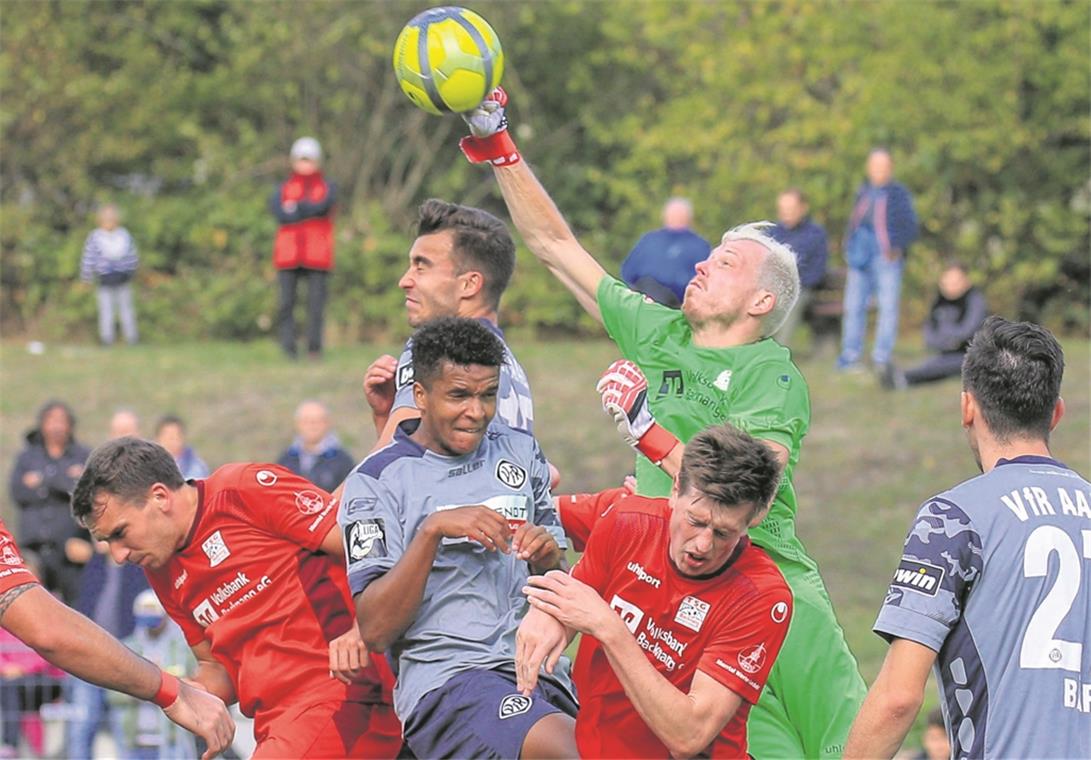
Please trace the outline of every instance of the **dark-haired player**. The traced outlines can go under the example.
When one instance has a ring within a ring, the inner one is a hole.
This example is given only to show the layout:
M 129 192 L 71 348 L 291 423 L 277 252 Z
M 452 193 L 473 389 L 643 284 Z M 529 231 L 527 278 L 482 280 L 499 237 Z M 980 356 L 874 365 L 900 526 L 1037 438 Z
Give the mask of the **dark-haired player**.
M 421 417 L 400 423 L 392 443 L 370 455 L 346 481 L 338 518 L 343 527 L 349 580 L 364 641 L 372 651 L 388 651 L 397 664 L 398 682 L 393 695 L 409 747 L 419 757 L 574 757 L 573 719 L 576 709 L 566 662 L 527 696 L 518 692 L 514 667 L 516 627 L 526 606 L 521 590 L 529 575 L 560 567 L 565 543 L 550 496 L 548 467 L 534 438 L 493 419 L 505 350 L 498 338 L 476 319 L 445 318 L 426 324 L 413 337 L 414 398 Z
M 108 541 L 113 559 L 140 565 L 168 614 L 182 629 L 199 663 L 194 681 L 229 704 L 238 699 L 243 714 L 255 718 L 256 758 L 395 758 L 401 745 L 400 728 L 389 702 L 390 670 L 383 657 L 368 656 L 359 640 L 342 560 L 341 533 L 336 523 L 336 502 L 325 492 L 286 469 L 275 465 L 233 464 L 219 468 L 207 479 L 184 482 L 171 455 L 158 444 L 130 437 L 109 441 L 92 452 L 72 497 L 73 513 L 101 540 Z
M 670 498 L 648 499 L 617 488 L 608 504 L 588 500 L 564 505 L 564 528 L 581 541 L 592 524 L 586 550 L 570 576 L 557 572 L 530 578 L 527 594 L 534 608 L 520 625 L 516 659 L 520 689 L 532 689 L 544 663 L 547 671 L 577 632 L 583 633 L 573 675 L 582 700 L 575 731 L 581 757 L 747 757 L 746 721 L 752 705 L 756 703 L 787 633 L 792 610 L 792 592 L 771 558 L 747 539 L 748 527 L 762 518 L 776 491 L 781 469 L 772 452 L 759 441 L 729 425 L 707 428 L 688 442 Z M 603 510 L 589 517 L 578 514 L 581 509 Z
M 1060 392 L 1064 363 L 1061 347 L 1047 329 L 990 316 L 972 340 L 962 368 L 961 420 L 974 458 L 983 474 L 925 501 L 916 516 L 873 630 L 891 643 L 886 658 L 849 735 L 845 757 L 894 757 L 919 711 L 929 671 L 935 669 L 953 758 L 1091 758 L 1091 483 L 1051 456 L 1048 437 L 1065 412 Z

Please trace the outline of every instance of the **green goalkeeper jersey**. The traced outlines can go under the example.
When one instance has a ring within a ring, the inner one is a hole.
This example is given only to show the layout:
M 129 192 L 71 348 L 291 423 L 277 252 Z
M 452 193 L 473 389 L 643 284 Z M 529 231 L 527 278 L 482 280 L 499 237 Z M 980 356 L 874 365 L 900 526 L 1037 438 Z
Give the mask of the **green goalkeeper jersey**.
M 694 345 L 691 327 L 682 312 L 652 302 L 614 278 L 604 277 L 598 288 L 597 301 L 607 331 L 625 357 L 637 364 L 647 377 L 649 407 L 657 422 L 685 443 L 706 427 L 726 421 L 759 439 L 779 443 L 790 452 L 782 483 L 767 517 L 749 532 L 755 543 L 781 556 L 812 564 L 795 535 L 796 498 L 791 478 L 810 419 L 809 391 L 788 350 L 770 338 L 731 348 L 704 348 Z M 673 480 L 644 456 L 637 453 L 636 473 L 638 494 L 654 497 L 669 496 Z

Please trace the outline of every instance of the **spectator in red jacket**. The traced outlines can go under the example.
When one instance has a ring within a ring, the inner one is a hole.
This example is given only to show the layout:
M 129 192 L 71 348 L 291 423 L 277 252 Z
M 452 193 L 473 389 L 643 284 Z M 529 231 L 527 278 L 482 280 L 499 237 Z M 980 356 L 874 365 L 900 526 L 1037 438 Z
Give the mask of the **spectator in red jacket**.
M 296 357 L 296 330 L 294 311 L 298 280 L 307 279 L 307 347 L 310 358 L 319 358 L 322 350 L 323 317 L 327 292 L 327 277 L 334 264 L 334 251 L 332 213 L 336 197 L 335 187 L 323 177 L 321 170 L 322 153 L 320 143 L 313 137 L 300 137 L 293 145 L 290 152 L 292 174 L 269 198 L 269 207 L 279 224 L 274 249 L 274 265 L 278 271 L 280 302 L 278 317 L 279 335 L 282 348 L 289 357 Z

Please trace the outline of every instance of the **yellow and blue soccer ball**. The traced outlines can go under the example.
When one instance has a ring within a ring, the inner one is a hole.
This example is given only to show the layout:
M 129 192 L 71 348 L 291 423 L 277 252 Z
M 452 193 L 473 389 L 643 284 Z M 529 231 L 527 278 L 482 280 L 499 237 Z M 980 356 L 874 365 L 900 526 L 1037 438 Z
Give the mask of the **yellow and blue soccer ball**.
M 424 110 L 437 115 L 446 112 L 465 112 L 475 109 L 501 81 L 504 59 L 500 42 L 495 32 L 481 16 L 465 8 L 451 6 L 432 8 L 421 13 L 408 22 L 399 35 L 394 47 L 393 65 L 400 86 L 413 103 Z

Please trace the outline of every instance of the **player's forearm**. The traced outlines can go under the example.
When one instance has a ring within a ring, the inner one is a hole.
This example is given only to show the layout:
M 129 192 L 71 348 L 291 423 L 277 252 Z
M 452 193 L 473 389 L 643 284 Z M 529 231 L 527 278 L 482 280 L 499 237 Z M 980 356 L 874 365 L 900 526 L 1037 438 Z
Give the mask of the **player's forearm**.
M 660 461 L 658 466 L 662 471 L 672 478 L 676 478 L 680 470 L 684 451 L 684 445 L 680 442 L 670 450 L 667 456 Z
M 426 524 L 419 529 L 403 555 L 389 572 L 369 584 L 356 598 L 356 612 L 361 637 L 370 652 L 384 652 L 411 624 L 418 611 L 441 537 L 430 530 Z
M 558 209 L 525 161 L 510 166 L 494 167 L 495 175 L 515 225 L 530 249 L 576 297 L 585 310 L 601 323 L 601 318 L 596 299 L 597 288 L 606 272 L 579 243 Z
M 923 702 L 923 692 L 918 696 L 899 688 L 888 688 L 878 681 L 869 692 L 853 724 L 846 742 L 843 757 L 847 760 L 854 759 L 893 758 L 900 748 Z
M 237 701 L 237 697 L 234 686 L 225 668 L 217 662 L 211 661 L 199 660 L 197 670 L 192 680 L 201 686 L 206 691 L 220 698 L 225 704 L 230 705 Z

